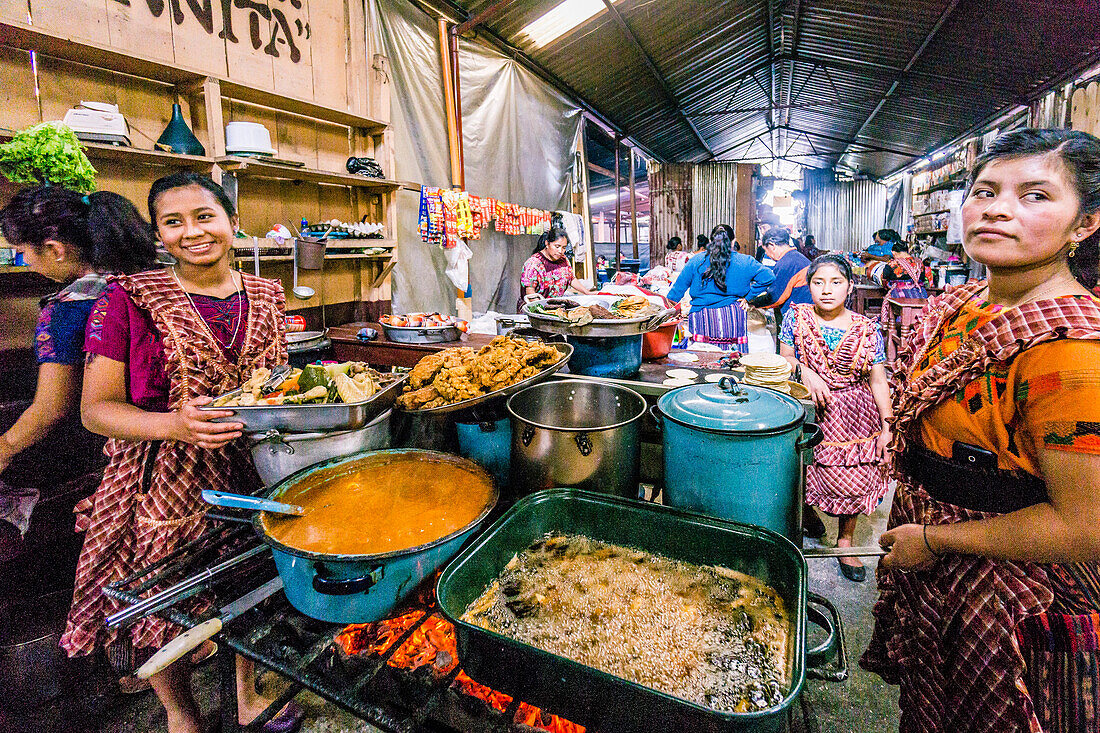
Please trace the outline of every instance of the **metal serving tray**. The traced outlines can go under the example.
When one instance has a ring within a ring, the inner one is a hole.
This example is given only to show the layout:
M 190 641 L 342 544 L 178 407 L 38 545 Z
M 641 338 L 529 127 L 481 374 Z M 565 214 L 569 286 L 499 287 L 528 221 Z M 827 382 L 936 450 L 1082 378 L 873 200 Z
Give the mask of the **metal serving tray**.
M 391 341 L 401 343 L 411 343 L 424 344 L 454 342 L 461 339 L 461 331 L 453 325 L 426 327 L 399 327 L 381 324 L 385 335 Z
M 545 380 L 566 365 L 573 352 L 573 346 L 568 343 L 547 343 L 562 354 L 558 361 L 534 375 L 516 383 L 481 396 L 455 403 L 432 408 L 411 410 L 405 410 L 400 405 L 396 405 L 396 409 L 403 410 L 412 414 L 443 414 L 471 408 L 490 401 L 508 397 L 535 383 Z
M 554 489 L 533 494 L 517 502 L 446 566 L 436 585 L 439 609 L 455 626 L 458 650 L 463 669 L 476 681 L 602 733 L 646 733 L 664 731 L 777 733 L 786 730 L 787 708 L 796 703 L 804 680 L 807 612 L 806 565 L 797 548 L 785 538 L 767 530 L 708 517 L 678 509 L 574 489 Z M 572 533 L 701 565 L 719 565 L 757 577 L 779 592 L 790 612 L 789 689 L 780 704 L 759 712 L 725 713 L 709 709 L 460 620 L 461 615 L 516 554 L 549 532 Z
M 261 432 L 269 430 L 300 433 L 355 429 L 366 425 L 393 406 L 408 374 L 398 375 L 383 375 L 382 388 L 367 401 L 352 404 L 340 403 L 295 405 L 264 405 L 221 407 L 200 407 L 205 411 L 231 410 L 235 414 L 230 417 L 214 419 L 215 422 L 243 422 L 245 432 Z M 239 389 L 222 396 L 238 394 Z M 387 381 L 387 377 L 392 377 L 392 381 Z
M 531 326 L 541 331 L 565 335 L 589 337 L 613 337 L 639 335 L 654 330 L 675 314 L 675 310 L 670 308 L 651 316 L 629 319 L 596 319 L 583 326 L 577 326 L 560 319 L 531 311 L 531 305 L 544 304 L 550 299 L 543 299 L 524 304 L 523 314 L 530 320 Z M 568 299 L 576 302 L 582 306 L 598 304 L 610 311 L 611 304 L 625 296 L 613 295 L 578 295 L 551 299 L 556 300 Z

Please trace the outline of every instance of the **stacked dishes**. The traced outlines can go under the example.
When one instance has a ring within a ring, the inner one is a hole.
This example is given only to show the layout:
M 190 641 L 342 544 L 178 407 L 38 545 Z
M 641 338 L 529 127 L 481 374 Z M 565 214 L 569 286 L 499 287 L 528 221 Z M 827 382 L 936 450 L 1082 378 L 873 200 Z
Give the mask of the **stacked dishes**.
M 745 369 L 744 383 L 776 390 L 790 395 L 790 388 L 788 381 L 792 371 L 790 363 L 783 357 L 777 354 L 767 353 L 752 353 L 741 356 L 740 363 Z

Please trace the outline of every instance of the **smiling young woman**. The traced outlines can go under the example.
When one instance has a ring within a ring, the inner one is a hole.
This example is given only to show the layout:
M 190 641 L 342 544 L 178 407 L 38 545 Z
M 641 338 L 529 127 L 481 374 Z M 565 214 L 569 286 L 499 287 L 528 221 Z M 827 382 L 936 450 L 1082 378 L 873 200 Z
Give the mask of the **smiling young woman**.
M 967 733 L 973 731 L 1069 733 L 1100 730 L 1095 692 L 1100 686 L 1100 500 L 1100 301 L 1091 295 L 1096 269 L 1081 283 L 1075 257 L 1095 263 L 1100 224 L 1100 140 L 1080 131 L 1027 129 L 1000 136 L 977 162 L 963 207 L 964 247 L 971 257 L 989 267 L 989 282 L 973 282 L 931 302 L 903 357 L 905 365 L 895 376 L 893 452 L 899 480 L 889 526 L 880 543 L 890 550 L 880 566 L 875 632 L 861 665 L 901 687 L 902 731 Z
M 80 411 L 86 427 L 107 437 L 108 464 L 102 484 L 88 503 L 78 526 L 88 529 L 78 566 L 74 599 L 62 645 L 71 656 L 84 655 L 105 644 L 113 662 L 128 669 L 140 664 L 181 630 L 155 615 L 141 620 L 124 633 L 104 628 L 104 617 L 118 608 L 100 588 L 153 563 L 206 530 L 202 490 L 247 491 L 261 487 L 244 446 L 240 445 L 241 424 L 210 422 L 233 412 L 202 412 L 197 408 L 210 402 L 211 396 L 237 387 L 256 369 L 286 362 L 283 291 L 276 282 L 237 273 L 230 267 L 230 253 L 237 217 L 230 200 L 213 180 L 191 173 L 178 173 L 155 181 L 149 195 L 149 213 L 161 242 L 178 262 L 168 269 L 115 278 L 91 312 L 85 345 L 88 355 Z M 188 662 L 182 660 L 149 679 L 166 710 L 170 733 L 199 733 L 198 708 L 190 692 Z M 238 699 L 241 722 L 250 722 L 267 704 L 255 696 L 250 665 L 239 665 Z

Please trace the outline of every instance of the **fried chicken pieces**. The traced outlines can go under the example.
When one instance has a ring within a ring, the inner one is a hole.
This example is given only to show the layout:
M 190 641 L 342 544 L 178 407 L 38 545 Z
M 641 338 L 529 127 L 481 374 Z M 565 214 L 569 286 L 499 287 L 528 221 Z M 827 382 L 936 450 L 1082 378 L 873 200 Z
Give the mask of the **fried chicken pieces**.
M 479 351 L 466 347 L 446 349 L 429 355 L 420 360 L 411 371 L 403 394 L 397 398 L 398 405 L 406 410 L 427 409 L 475 398 L 506 387 L 533 376 L 557 361 L 561 355 L 559 351 L 544 343 L 499 335 Z

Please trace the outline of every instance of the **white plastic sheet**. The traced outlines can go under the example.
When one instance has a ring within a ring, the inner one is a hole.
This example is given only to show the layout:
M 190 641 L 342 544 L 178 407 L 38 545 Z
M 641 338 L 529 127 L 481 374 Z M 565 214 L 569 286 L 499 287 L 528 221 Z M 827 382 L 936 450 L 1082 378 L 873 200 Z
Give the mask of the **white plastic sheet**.
M 581 121 L 580 108 L 522 67 L 492 49 L 464 39 L 459 46 L 466 189 L 473 194 L 549 210 L 567 208 L 573 145 Z M 405 0 L 375 0 L 380 32 L 379 46 L 389 58 L 391 74 L 391 128 L 394 132 L 397 161 L 396 178 L 444 188 L 451 184 L 436 20 Z M 393 283 L 394 312 L 430 311 L 454 313 L 455 287 L 446 274 L 449 258 L 441 251 L 422 242 L 416 230 L 418 203 L 416 195 L 406 191 L 399 197 L 398 260 Z M 482 239 L 470 241 L 469 279 L 475 312 L 490 310 L 513 313 L 519 293 L 519 278 L 524 261 L 534 252 L 535 236 L 511 236 L 483 229 Z

